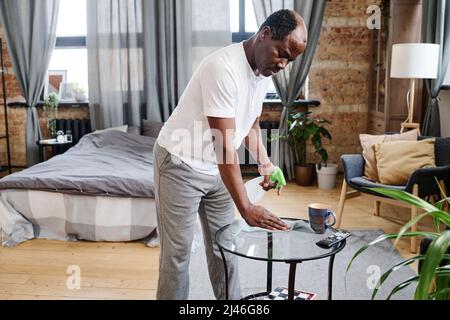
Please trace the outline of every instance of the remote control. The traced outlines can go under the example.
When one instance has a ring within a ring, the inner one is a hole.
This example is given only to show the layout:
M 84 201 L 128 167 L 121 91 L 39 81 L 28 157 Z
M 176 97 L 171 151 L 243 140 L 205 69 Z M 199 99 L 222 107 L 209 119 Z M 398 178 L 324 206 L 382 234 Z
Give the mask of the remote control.
M 339 242 L 345 239 L 351 235 L 350 232 L 342 230 L 340 231 L 339 231 L 315 243 L 319 246 L 325 248 L 330 248 Z

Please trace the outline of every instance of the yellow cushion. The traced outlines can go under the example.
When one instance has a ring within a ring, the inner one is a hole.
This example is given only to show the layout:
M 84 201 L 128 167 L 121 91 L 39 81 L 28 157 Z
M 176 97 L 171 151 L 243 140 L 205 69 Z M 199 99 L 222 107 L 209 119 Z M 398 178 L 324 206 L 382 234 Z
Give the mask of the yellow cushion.
M 379 180 L 382 184 L 393 185 L 406 185 L 409 177 L 416 169 L 423 168 L 435 167 L 435 139 L 428 139 L 420 141 L 393 141 L 374 145 Z
M 377 167 L 375 155 L 374 151 L 373 146 L 387 141 L 416 141 L 418 136 L 418 130 L 412 130 L 401 134 L 385 135 L 380 135 L 360 134 L 360 139 L 361 145 L 363 149 L 362 154 L 365 160 L 364 175 L 365 178 L 372 181 L 378 181 Z

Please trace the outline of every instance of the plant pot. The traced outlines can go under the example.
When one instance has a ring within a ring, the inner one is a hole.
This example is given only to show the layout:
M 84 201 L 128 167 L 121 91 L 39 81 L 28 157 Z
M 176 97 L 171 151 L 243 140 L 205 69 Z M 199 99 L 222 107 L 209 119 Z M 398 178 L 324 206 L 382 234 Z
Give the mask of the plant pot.
M 311 186 L 314 181 L 315 177 L 315 173 L 314 166 L 313 164 L 308 164 L 308 166 L 304 167 L 296 165 L 295 166 L 295 180 L 298 185 L 303 186 Z
M 76 93 L 75 96 L 75 100 L 79 102 L 87 101 L 88 100 L 88 96 L 86 92 L 79 92 L 81 93 Z
M 338 164 L 328 163 L 327 166 L 326 166 L 322 164 L 320 170 L 318 164 L 316 164 L 316 170 L 318 178 L 318 185 L 319 189 L 327 190 L 334 189 L 336 185 L 336 177 L 338 169 Z

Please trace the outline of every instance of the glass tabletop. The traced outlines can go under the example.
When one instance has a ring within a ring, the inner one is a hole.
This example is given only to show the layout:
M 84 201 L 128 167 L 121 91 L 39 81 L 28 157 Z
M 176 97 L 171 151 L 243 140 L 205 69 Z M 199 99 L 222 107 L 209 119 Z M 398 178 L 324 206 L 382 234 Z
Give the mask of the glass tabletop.
M 289 261 L 304 261 L 324 258 L 337 253 L 346 245 L 346 239 L 330 248 L 323 248 L 316 245 L 316 242 L 338 231 L 333 228 L 328 228 L 324 234 L 316 234 L 311 228 L 307 220 L 282 218 L 282 220 L 289 225 L 290 229 L 286 231 L 272 231 L 255 227 L 251 227 L 242 219 L 235 220 L 232 224 L 223 227 L 216 232 L 216 241 L 223 250 L 245 257 L 258 260 L 286 262 Z

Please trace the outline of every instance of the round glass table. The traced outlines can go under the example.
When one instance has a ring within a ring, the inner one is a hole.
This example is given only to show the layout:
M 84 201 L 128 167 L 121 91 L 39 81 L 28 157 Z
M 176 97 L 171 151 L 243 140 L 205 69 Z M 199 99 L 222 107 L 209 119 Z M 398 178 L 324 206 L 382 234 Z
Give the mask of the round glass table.
M 316 242 L 338 231 L 333 228 L 328 228 L 324 234 L 316 234 L 311 228 L 307 220 L 298 219 L 282 218 L 285 223 L 289 225 L 290 229 L 286 231 L 272 231 L 255 227 L 251 227 L 242 219 L 236 220 L 231 224 L 225 226 L 218 230 L 215 236 L 216 243 L 217 243 L 224 262 L 225 272 L 226 291 L 225 295 L 227 299 L 229 295 L 228 288 L 228 271 L 224 251 L 246 258 L 263 261 L 267 261 L 267 290 L 264 292 L 256 293 L 245 297 L 242 299 L 259 299 L 270 294 L 272 290 L 272 266 L 273 262 L 281 262 L 289 264 L 288 294 L 287 299 L 294 300 L 294 289 L 297 264 L 307 261 L 329 258 L 328 275 L 328 299 L 332 300 L 332 283 L 333 267 L 335 255 L 345 247 L 346 243 L 345 239 L 330 248 L 323 248 L 318 246 Z

